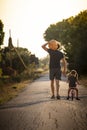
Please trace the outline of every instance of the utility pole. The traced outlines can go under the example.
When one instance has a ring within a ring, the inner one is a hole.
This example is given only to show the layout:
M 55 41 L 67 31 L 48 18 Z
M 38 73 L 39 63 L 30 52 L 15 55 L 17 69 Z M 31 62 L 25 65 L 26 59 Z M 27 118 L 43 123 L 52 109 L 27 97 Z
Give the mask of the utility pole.
M 19 48 L 19 39 L 17 39 L 17 48 Z
M 11 68 L 12 66 L 12 61 L 11 50 L 14 50 L 15 51 L 17 55 L 24 67 L 25 68 L 27 69 L 27 67 L 24 62 L 17 50 L 13 45 L 12 42 L 11 34 L 11 30 L 9 30 L 9 35 L 8 46 L 10 50 L 10 59 L 11 57 L 10 64 Z
M 11 35 L 11 30 L 9 30 L 9 37 L 8 42 L 8 46 L 10 50 L 10 66 L 12 69 L 12 56 L 11 49 L 13 48 Z

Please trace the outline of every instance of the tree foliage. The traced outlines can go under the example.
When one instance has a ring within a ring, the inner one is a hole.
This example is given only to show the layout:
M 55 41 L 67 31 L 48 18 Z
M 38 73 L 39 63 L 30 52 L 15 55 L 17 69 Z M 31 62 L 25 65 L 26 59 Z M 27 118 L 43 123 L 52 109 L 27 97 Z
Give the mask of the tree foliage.
M 68 58 L 67 60 L 69 64 L 69 69 L 76 69 L 79 73 L 83 74 L 87 74 L 87 37 L 86 39 L 87 35 L 87 10 L 83 10 L 85 11 L 81 12 L 77 15 L 75 17 L 71 17 L 67 19 L 62 20 L 62 21 L 52 25 L 49 26 L 51 27 L 48 27 L 44 34 L 44 39 L 47 41 L 53 39 L 55 39 L 61 42 L 61 44 L 65 47 L 65 51 L 66 55 Z
M 4 69 L 9 67 L 15 70 L 19 73 L 23 72 L 25 69 L 22 63 L 17 54 L 14 50 L 10 50 L 8 47 L 4 47 L 6 48 L 2 49 L 2 59 L 3 57 L 2 66 L 3 70 L 6 70 Z M 29 49 L 23 48 L 16 48 L 24 62 L 27 67 L 28 67 L 32 64 L 36 65 L 34 66 L 38 65 L 38 58 L 34 55 L 32 55 L 30 51 L 27 50 Z

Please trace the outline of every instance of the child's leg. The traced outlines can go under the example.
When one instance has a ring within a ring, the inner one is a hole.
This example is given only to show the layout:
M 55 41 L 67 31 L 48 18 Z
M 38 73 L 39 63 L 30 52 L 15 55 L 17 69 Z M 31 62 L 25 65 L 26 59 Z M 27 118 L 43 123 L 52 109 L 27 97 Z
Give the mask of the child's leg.
M 59 90 L 59 80 L 56 79 L 56 96 L 57 94 L 56 98 L 59 99 L 60 99 Z
M 51 88 L 52 96 L 54 96 L 54 80 L 51 80 Z
M 75 88 L 76 92 L 76 99 L 79 100 L 80 100 L 78 97 L 78 90 L 79 89 Z
M 69 88 L 68 91 L 68 98 L 70 93 L 71 88 Z
M 76 97 L 78 97 L 78 90 L 79 89 L 75 88 L 76 92 Z
M 68 91 L 68 95 L 67 99 L 69 99 L 70 96 L 69 96 L 71 88 L 69 88 Z
M 56 80 L 56 95 L 59 96 L 59 80 Z

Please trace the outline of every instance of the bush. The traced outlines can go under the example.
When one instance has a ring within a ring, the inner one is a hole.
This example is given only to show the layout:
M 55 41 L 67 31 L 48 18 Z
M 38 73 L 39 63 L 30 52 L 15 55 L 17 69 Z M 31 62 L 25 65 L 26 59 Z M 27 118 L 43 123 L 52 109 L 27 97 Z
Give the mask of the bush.
M 15 76 L 14 76 L 11 78 L 13 82 L 19 82 L 17 83 L 21 82 L 21 79 L 19 75 Z

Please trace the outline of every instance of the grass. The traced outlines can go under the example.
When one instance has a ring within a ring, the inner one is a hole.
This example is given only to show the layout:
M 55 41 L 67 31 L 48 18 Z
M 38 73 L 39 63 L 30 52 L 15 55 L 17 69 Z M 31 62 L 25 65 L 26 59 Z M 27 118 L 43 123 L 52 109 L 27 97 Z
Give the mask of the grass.
M 18 95 L 18 93 L 24 90 L 24 89 L 31 81 L 28 80 L 20 83 L 12 84 L 7 84 L 1 87 L 0 85 L 0 105 L 4 104 L 5 103 L 13 98 Z

